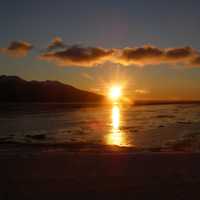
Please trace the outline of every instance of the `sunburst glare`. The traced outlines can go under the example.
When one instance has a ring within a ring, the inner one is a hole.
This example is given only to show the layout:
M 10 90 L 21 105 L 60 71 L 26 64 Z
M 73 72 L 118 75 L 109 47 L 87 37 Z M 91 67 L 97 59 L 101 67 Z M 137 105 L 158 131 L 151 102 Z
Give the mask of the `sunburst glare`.
M 118 85 L 114 85 L 116 86 L 112 86 L 109 90 L 109 96 L 112 101 L 118 101 L 122 95 L 122 88 Z

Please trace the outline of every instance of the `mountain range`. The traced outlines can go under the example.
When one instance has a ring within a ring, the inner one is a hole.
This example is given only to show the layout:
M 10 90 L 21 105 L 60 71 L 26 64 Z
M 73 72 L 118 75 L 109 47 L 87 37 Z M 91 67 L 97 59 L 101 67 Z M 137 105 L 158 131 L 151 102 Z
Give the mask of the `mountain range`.
M 50 102 L 83 103 L 97 103 L 101 102 L 106 98 L 102 95 L 97 94 L 90 92 L 81 90 L 69 85 L 56 81 L 49 81 L 51 80 L 43 81 L 27 81 L 22 79 L 22 78 L 15 76 L 9 76 L 4 75 L 0 76 L 0 102 Z

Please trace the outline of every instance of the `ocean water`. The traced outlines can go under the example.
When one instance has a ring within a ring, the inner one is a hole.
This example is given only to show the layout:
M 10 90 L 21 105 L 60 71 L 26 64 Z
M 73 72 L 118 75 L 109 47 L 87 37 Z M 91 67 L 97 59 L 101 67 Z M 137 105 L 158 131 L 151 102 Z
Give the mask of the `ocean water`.
M 15 142 L 25 143 L 66 144 L 83 144 L 106 145 L 113 145 L 127 147 L 144 148 L 175 148 L 187 149 L 196 151 L 200 150 L 200 105 L 196 104 L 164 105 L 128 106 L 115 104 L 104 106 L 88 105 L 84 106 L 76 104 L 8 104 L 0 106 L 0 143 Z

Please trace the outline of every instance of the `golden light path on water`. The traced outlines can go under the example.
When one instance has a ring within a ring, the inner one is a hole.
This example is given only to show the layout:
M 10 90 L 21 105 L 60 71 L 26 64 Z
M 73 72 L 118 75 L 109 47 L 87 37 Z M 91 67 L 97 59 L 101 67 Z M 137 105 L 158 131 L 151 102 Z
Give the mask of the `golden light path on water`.
M 120 130 L 121 116 L 120 110 L 120 106 L 118 104 L 114 104 L 112 108 L 111 116 L 112 122 L 112 127 L 110 135 L 109 133 L 107 139 L 107 144 L 111 145 L 124 146 L 128 146 L 126 142 L 125 134 Z

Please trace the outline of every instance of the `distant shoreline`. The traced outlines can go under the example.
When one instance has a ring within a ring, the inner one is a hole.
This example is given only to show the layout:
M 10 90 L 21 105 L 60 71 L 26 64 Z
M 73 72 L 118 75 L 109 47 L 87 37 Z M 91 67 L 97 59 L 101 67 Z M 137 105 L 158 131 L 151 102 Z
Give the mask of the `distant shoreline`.
M 134 103 L 134 105 L 162 105 L 177 104 L 200 104 L 200 100 L 135 100 Z
M 105 102 L 62 102 L 56 101 L 58 102 L 50 101 L 36 101 L 38 102 L 30 101 L 31 102 L 25 101 L 17 101 L 1 102 L 0 100 L 0 106 L 3 105 L 41 105 L 87 105 L 93 105 L 102 106 L 113 105 L 113 103 Z M 200 100 L 185 100 L 181 101 L 165 100 L 136 100 L 131 103 L 127 103 L 119 102 L 119 104 L 124 105 L 131 105 L 135 106 L 146 105 L 162 105 L 179 104 L 200 104 Z

